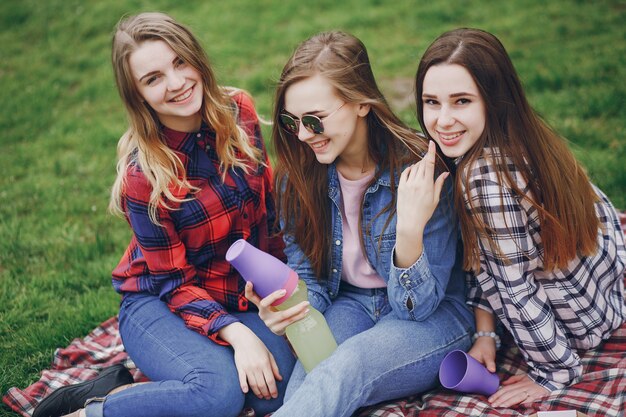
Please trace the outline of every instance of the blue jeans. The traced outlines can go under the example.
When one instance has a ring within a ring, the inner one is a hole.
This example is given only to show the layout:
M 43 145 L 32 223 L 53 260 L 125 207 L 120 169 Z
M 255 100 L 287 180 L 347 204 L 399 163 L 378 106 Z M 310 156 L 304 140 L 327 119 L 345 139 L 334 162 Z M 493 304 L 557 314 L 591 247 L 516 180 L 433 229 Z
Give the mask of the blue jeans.
M 438 382 L 438 368 L 445 355 L 455 349 L 467 350 L 471 345 L 470 335 L 473 331 L 474 323 L 460 316 L 456 308 L 444 300 L 431 316 L 423 321 L 400 320 L 395 316 L 387 299 L 386 289 L 361 289 L 342 282 L 339 295 L 324 315 L 339 345 L 336 351 L 307 375 L 299 361 L 295 367 L 289 382 L 284 404 L 272 417 L 315 416 L 351 416 L 358 408 L 426 391 L 436 386 Z
M 183 417 L 238 416 L 244 407 L 253 407 L 257 414 L 262 416 L 277 409 L 282 403 L 287 381 L 294 365 L 295 359 L 285 339 L 273 334 L 260 319 L 257 312 L 231 313 L 238 318 L 260 338 L 272 353 L 278 365 L 283 381 L 277 381 L 279 395 L 277 399 L 266 400 L 257 398 L 251 390 L 246 395 L 241 391 L 232 347 L 219 345 L 186 327 L 182 319 L 170 312 L 167 306 L 155 296 L 143 294 L 133 294 L 125 297 L 120 310 L 120 331 L 126 350 L 133 361 L 152 382 L 137 385 L 106 397 L 104 402 L 87 404 L 87 417 L 142 417 Z

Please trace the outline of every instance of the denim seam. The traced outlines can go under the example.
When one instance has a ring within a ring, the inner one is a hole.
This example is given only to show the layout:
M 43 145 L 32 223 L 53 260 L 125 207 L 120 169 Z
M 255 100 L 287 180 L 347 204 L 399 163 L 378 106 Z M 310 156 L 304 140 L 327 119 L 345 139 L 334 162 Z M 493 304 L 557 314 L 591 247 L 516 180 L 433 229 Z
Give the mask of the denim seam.
M 191 370 L 190 374 L 197 378 L 195 367 L 190 364 L 184 360 L 180 358 L 178 354 L 165 345 L 162 344 L 159 339 L 138 322 L 131 314 L 126 318 L 130 321 L 133 322 L 135 326 L 142 329 L 142 333 L 148 336 L 158 345 L 163 349 L 170 353 L 174 359 L 178 362 L 183 364 Z
M 373 383 L 380 379 L 382 376 L 395 371 L 399 369 L 405 368 L 415 363 L 415 361 L 394 368 L 389 370 L 384 374 L 379 376 L 360 389 L 359 395 L 354 398 L 350 403 L 350 406 L 357 400 L 362 398 L 366 387 L 372 387 Z M 445 349 L 456 343 L 461 340 L 465 337 L 469 336 L 465 333 L 456 338 L 452 340 L 444 346 L 441 346 L 437 349 L 431 351 L 427 354 L 423 356 L 421 360 L 431 356 L 435 353 Z M 342 417 L 347 415 L 348 414 L 343 414 Z M 350 407 L 347 408 L 350 409 Z

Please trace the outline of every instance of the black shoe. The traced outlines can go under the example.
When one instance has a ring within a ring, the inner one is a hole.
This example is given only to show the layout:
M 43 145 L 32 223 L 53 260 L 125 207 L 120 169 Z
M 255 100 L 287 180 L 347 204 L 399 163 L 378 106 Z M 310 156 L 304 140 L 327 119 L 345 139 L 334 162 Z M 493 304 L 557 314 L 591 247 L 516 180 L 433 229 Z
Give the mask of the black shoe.
M 118 364 L 105 369 L 94 379 L 73 385 L 65 386 L 56 390 L 38 404 L 33 413 L 33 417 L 58 417 L 75 411 L 84 407 L 86 401 L 91 398 L 104 396 L 114 389 L 120 386 L 133 383 L 133 378 L 127 368 L 122 364 Z

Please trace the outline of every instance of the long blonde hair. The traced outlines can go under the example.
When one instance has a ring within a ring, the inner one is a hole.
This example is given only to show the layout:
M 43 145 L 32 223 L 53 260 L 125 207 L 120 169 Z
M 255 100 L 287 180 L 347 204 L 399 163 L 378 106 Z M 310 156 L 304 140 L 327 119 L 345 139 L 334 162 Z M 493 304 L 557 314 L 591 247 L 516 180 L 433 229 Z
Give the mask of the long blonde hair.
M 541 225 L 541 238 L 544 249 L 544 270 L 564 267 L 578 254 L 591 256 L 597 249 L 596 237 L 599 224 L 594 205 L 598 198 L 583 168 L 577 161 L 564 140 L 535 113 L 526 99 L 523 88 L 512 63 L 504 47 L 498 39 L 490 33 L 476 29 L 458 29 L 443 34 L 432 43 L 422 57 L 416 75 L 417 116 L 424 132 L 427 132 L 423 117 L 422 95 L 424 78 L 429 68 L 441 64 L 456 64 L 466 68 L 475 82 L 485 104 L 486 120 L 485 130 L 471 150 L 463 157 L 458 166 L 456 181 L 455 204 L 463 208 L 465 200 L 469 201 L 470 210 L 459 210 L 465 255 L 464 267 L 478 272 L 480 255 L 476 236 L 486 237 L 494 249 L 500 250 L 488 234 L 487 227 L 478 216 L 472 214 L 472 200 L 463 194 L 463 189 L 469 192 L 469 178 L 465 174 L 478 158 L 484 155 L 484 148 L 494 148 L 500 151 L 493 158 L 500 183 L 510 185 L 519 198 L 525 198 L 538 212 Z M 528 183 L 531 198 L 516 186 L 509 170 L 509 157 Z
M 328 199 L 327 166 L 320 164 L 308 146 L 281 128 L 278 119 L 280 112 L 284 109 L 285 93 L 290 86 L 297 82 L 316 75 L 324 76 L 333 86 L 338 97 L 349 103 L 367 104 L 371 109 L 366 117 L 368 136 L 368 155 L 380 168 L 372 182 L 376 181 L 384 170 L 388 169 L 391 177 L 392 201 L 381 213 L 389 212 L 386 228 L 395 210 L 395 183 L 404 164 L 418 160 L 427 148 L 426 141 L 401 121 L 392 111 L 377 85 L 370 64 L 366 48 L 358 38 L 344 32 L 332 31 L 317 34 L 299 45 L 283 69 L 276 92 L 273 115 L 274 119 L 272 142 L 276 152 L 275 185 L 278 195 L 278 210 L 286 233 L 292 234 L 309 260 L 318 279 L 324 279 L 328 273 L 331 246 L 330 241 L 331 217 Z
M 150 219 L 158 225 L 158 207 L 172 209 L 171 203 L 179 203 L 188 199 L 185 191 L 181 197 L 180 190 L 198 191 L 187 180 L 183 164 L 178 156 L 167 144 L 163 136 L 157 115 L 143 100 L 137 89 L 129 64 L 130 55 L 144 42 L 158 40 L 165 42 L 178 56 L 201 74 L 203 87 L 203 102 L 200 111 L 203 120 L 216 134 L 216 151 L 220 160 L 222 175 L 231 167 L 240 167 L 247 171 L 250 160 L 258 164 L 264 163 L 261 151 L 251 145 L 245 131 L 236 124 L 236 107 L 230 97 L 235 90 L 218 86 L 205 52 L 191 31 L 166 14 L 158 13 L 144 13 L 122 19 L 118 24 L 112 42 L 112 64 L 118 90 L 127 111 L 129 127 L 119 140 L 117 148 L 117 175 L 112 188 L 109 208 L 114 213 L 123 214 L 122 199 L 124 192 L 126 175 L 130 166 L 138 166 L 152 188 L 148 204 Z

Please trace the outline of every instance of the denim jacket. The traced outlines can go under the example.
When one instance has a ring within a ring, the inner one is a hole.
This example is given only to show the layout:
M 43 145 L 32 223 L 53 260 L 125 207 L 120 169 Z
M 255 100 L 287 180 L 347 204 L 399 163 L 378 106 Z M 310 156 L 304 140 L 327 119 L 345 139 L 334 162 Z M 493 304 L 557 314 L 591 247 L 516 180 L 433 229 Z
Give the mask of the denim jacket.
M 457 219 L 453 207 L 451 180 L 447 180 L 442 191 L 439 204 L 425 228 L 423 240 L 424 251 L 415 263 L 408 268 L 398 268 L 393 261 L 396 236 L 396 219 L 395 214 L 385 230 L 384 227 L 389 214 L 375 216 L 386 207 L 392 199 L 390 174 L 385 170 L 376 182 L 366 189 L 363 203 L 362 228 L 364 232 L 371 223 L 371 236 L 363 238 L 367 258 L 370 264 L 386 282 L 389 301 L 396 316 L 401 319 L 421 321 L 427 319 L 444 300 L 451 302 L 466 320 L 473 322 L 472 315 L 465 303 L 465 277 L 461 268 L 462 256 Z M 289 264 L 307 284 L 310 304 L 323 313 L 338 295 L 342 271 L 343 236 L 340 206 L 341 202 L 341 192 L 335 163 L 328 167 L 328 194 L 332 209 L 332 242 L 330 276 L 323 280 L 317 280 L 310 263 L 291 235 L 285 235 L 286 253 Z M 396 187 L 399 180 L 399 173 L 396 177 Z

